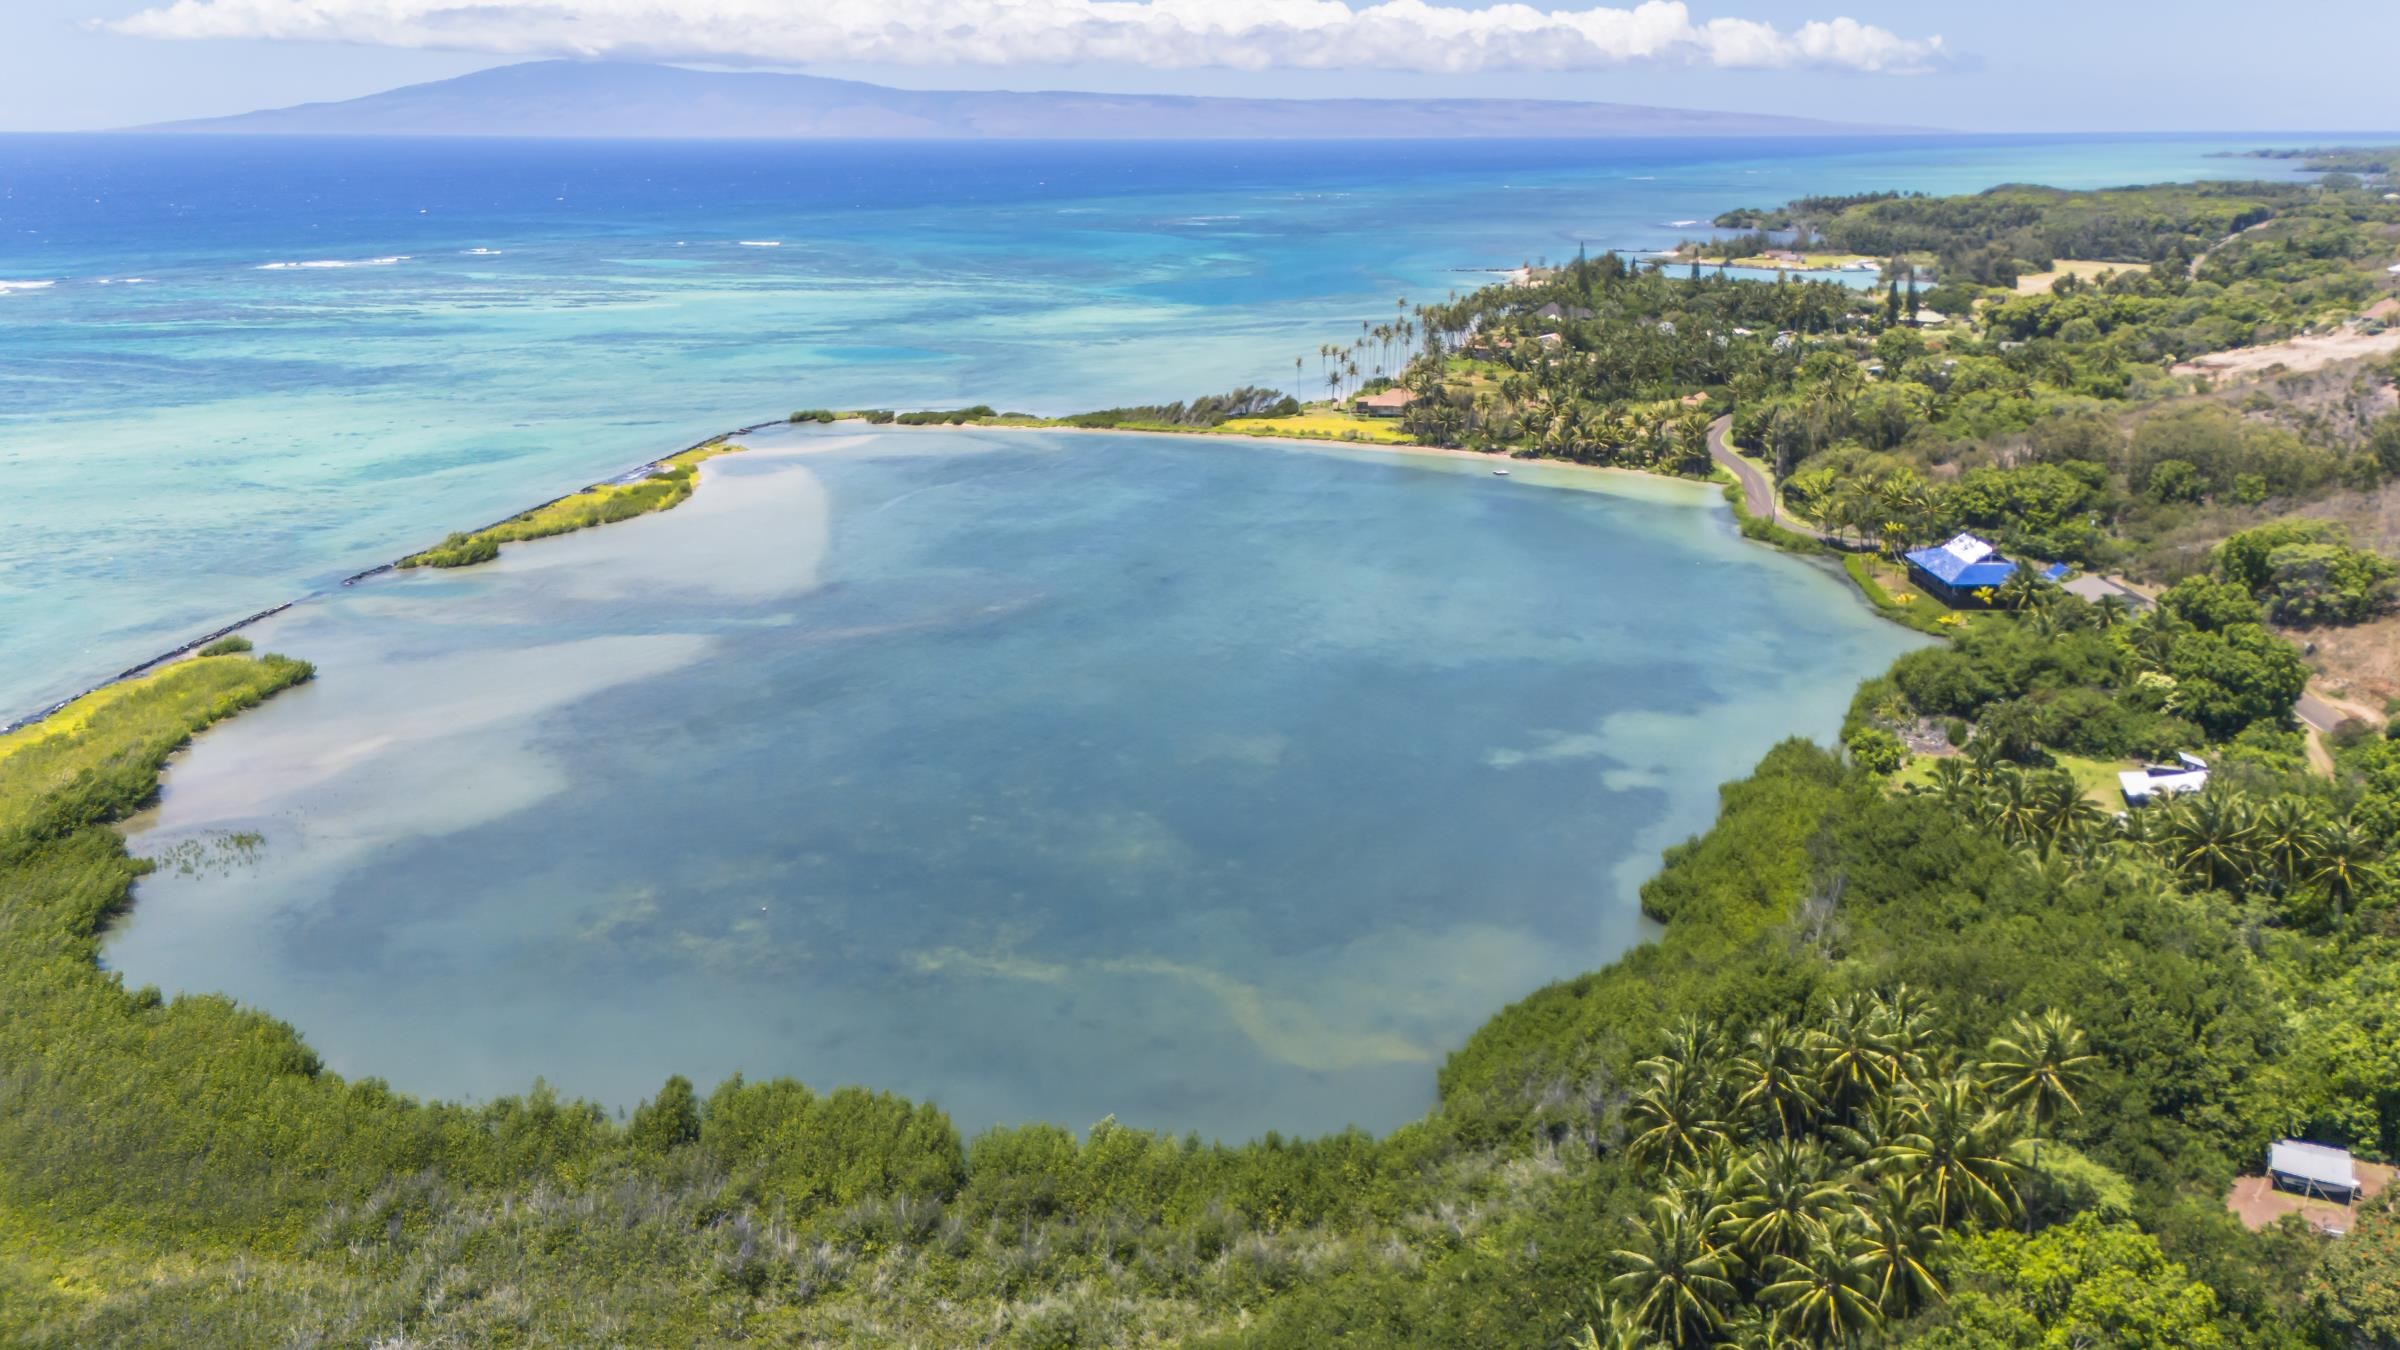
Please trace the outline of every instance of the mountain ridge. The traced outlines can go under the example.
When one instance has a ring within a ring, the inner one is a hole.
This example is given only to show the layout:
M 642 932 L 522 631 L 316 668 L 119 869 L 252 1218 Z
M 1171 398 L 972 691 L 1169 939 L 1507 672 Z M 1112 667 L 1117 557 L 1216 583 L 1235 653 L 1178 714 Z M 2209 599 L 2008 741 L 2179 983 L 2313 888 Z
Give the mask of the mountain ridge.
M 1522 99 L 1275 99 L 1105 93 L 911 90 L 811 75 L 693 70 L 665 65 L 540 60 L 350 99 L 128 128 L 141 133 L 444 136 L 600 139 L 1429 139 L 1743 135 L 1792 136 L 1924 131 L 1779 116 L 1593 102 Z

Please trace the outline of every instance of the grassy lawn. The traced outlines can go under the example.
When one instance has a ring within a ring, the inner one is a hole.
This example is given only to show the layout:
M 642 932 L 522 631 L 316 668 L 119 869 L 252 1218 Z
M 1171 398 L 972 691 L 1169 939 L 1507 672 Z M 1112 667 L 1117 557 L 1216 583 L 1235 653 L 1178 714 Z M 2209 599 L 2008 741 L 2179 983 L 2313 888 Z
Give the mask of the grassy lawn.
M 1970 611 L 1950 611 L 1941 601 L 1912 584 L 1904 568 L 1877 555 L 1844 554 L 1843 566 L 1868 600 L 1888 618 L 1919 631 L 1938 636 L 1948 636 L 1978 621 L 1980 616 Z
M 2116 775 L 2121 770 L 2141 767 L 2135 760 L 2104 761 L 2054 752 L 2055 766 L 2068 772 L 2088 799 L 2113 812 L 2124 809 L 2125 804 Z M 1911 757 L 1892 779 L 1895 790 L 1931 786 L 1933 768 L 1944 756 L 1918 754 Z
M 2138 761 L 2130 760 L 2105 761 L 2061 753 L 2053 753 L 2057 767 L 2068 771 L 2088 798 L 2112 810 L 2124 809 L 2125 803 L 2117 776 L 2120 771 L 2142 767 Z

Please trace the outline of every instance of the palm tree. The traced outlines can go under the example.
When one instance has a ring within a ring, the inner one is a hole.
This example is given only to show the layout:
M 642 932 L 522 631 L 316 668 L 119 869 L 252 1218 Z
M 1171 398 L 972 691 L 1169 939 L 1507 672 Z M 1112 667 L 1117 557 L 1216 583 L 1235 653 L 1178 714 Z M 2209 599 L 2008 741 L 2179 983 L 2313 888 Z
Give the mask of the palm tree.
M 1993 775 L 1977 802 L 1975 810 L 1980 823 L 2007 844 L 2017 846 L 2035 843 L 2040 837 L 2043 807 L 2028 776 L 2020 770 L 2010 769 Z
M 1704 412 L 1696 410 L 1685 415 L 1676 425 L 1675 432 L 1677 449 L 1680 459 L 1679 467 L 1695 472 L 1701 471 L 1709 461 L 1708 445 L 1710 420 Z
M 1597 1324 L 1587 1321 L 1578 1335 L 1569 1340 L 1569 1350 L 1645 1350 L 1652 1342 L 1627 1309 L 1610 1301 L 1604 1287 L 1595 1293 L 1595 1302 L 1600 1315 Z
M 1898 1060 L 1902 1080 L 1920 1074 L 1925 1066 L 1924 1049 L 1932 1040 L 1937 1011 L 1928 997 L 1912 986 L 1902 983 L 1887 993 L 1875 996 L 1878 1009 L 1886 1020 L 1887 1040 Z
M 1652 1199 L 1648 1219 L 1631 1221 L 1635 1233 L 1630 1247 L 1613 1252 L 1612 1261 L 1623 1269 L 1604 1286 L 1609 1294 L 1625 1302 L 1629 1317 L 1657 1342 L 1673 1346 L 1710 1344 L 1723 1321 L 1725 1308 L 1736 1296 L 1730 1255 L 1708 1242 L 1705 1225 L 1669 1196 Z
M 1835 1000 L 1822 1027 L 1809 1033 L 1809 1043 L 1818 1058 L 1819 1084 L 1825 1109 L 1836 1118 L 1847 1119 L 1853 1109 L 1888 1092 L 1900 1074 L 1900 1063 L 1891 1043 L 1888 1017 L 1873 1000 L 1853 995 Z
M 1746 1160 L 1736 1196 L 1727 1207 L 1725 1228 L 1754 1264 L 1770 1257 L 1792 1255 L 1827 1236 L 1827 1220 L 1845 1198 L 1846 1186 L 1833 1170 L 1822 1148 L 1812 1141 L 1784 1140 L 1769 1144 Z
M 2014 1144 L 2005 1114 L 1985 1108 L 1972 1080 L 1956 1076 L 1923 1085 L 1906 1112 L 1905 1133 L 1884 1147 L 1876 1163 L 1879 1173 L 1905 1177 L 1924 1190 L 1938 1227 L 1949 1229 L 1955 1216 L 1959 1220 L 2009 1216 L 2019 1205 L 2015 1182 L 2021 1169 L 2007 1156 Z
M 1818 1111 L 1819 1103 L 1807 1042 L 1787 1019 L 1776 1015 L 1755 1028 L 1744 1041 L 1744 1053 L 1733 1060 L 1727 1070 L 1737 1093 L 1736 1110 L 1772 1129 L 1777 1138 L 1791 1139 Z
M 1930 792 L 1944 807 L 1953 811 L 1964 812 L 1975 791 L 1968 762 L 1960 756 L 1952 755 L 1935 760 L 1930 772 Z
M 1625 1111 L 1629 1124 L 1640 1131 L 1627 1146 L 1628 1156 L 1639 1166 L 1668 1168 L 1696 1162 L 1711 1143 L 1726 1138 L 1725 1122 L 1718 1118 L 1714 1093 L 1705 1072 L 1682 1063 L 1650 1061 L 1650 1082 L 1634 1094 Z
M 1729 1136 L 1710 1141 L 1694 1159 L 1668 1173 L 1662 1193 L 1672 1196 L 1700 1223 L 1705 1237 L 1714 1245 L 1721 1245 L 1721 1233 L 1731 1217 L 1731 1203 L 1739 1198 L 1747 1184 L 1747 1158 L 1737 1148 Z
M 1867 1245 L 1855 1232 L 1822 1233 L 1796 1256 L 1776 1255 L 1767 1273 L 1774 1279 L 1759 1290 L 1759 1300 L 1776 1309 L 1776 1329 L 1812 1345 L 1848 1345 L 1881 1323 L 1875 1278 Z
M 2210 791 L 2178 798 L 2162 813 L 2153 835 L 2166 863 L 2207 889 L 2238 890 L 2254 869 L 2256 829 L 2254 815 L 2246 799 L 2232 792 Z
M 2289 886 L 2303 880 L 2324 824 L 2314 804 L 2298 795 L 2280 795 L 2270 799 L 2256 814 L 2255 856 L 2280 885 Z
M 1941 1298 L 1942 1289 L 1926 1263 L 1930 1252 L 1942 1238 L 1940 1227 L 1928 1221 L 1927 1205 L 1903 1177 L 1880 1178 L 1874 1190 L 1859 1198 L 1857 1220 L 1865 1239 L 1867 1266 L 1875 1282 L 1877 1307 L 1888 1317 L 1905 1316 L 1922 1297 Z
M 2044 1124 L 2064 1114 L 2081 1114 L 2075 1091 L 2087 1086 L 2101 1061 L 2089 1051 L 2083 1034 L 2063 1012 L 2049 1010 L 2034 1016 L 2013 1017 L 2002 1035 L 1991 1040 L 1981 1066 L 1986 1087 L 2002 1107 L 2021 1111 L 2031 1124 L 2032 1168 L 2039 1171 L 2038 1151 Z
M 2061 593 L 2054 584 L 2028 566 L 2021 565 L 2016 567 L 1998 589 L 1997 593 L 2000 603 L 2007 608 L 2018 612 L 2046 608 Z
M 2033 788 L 2034 830 L 2044 856 L 2071 850 L 2107 820 L 2107 813 L 2088 797 L 2070 774 L 2064 771 L 2053 771 L 2037 776 Z
M 2334 917 L 2338 923 L 2348 899 L 2362 886 L 2371 885 L 2382 877 L 2381 851 L 2371 833 L 2348 815 L 2328 823 L 2318 834 L 2306 867 L 2308 881 L 2324 888 L 2334 905 Z

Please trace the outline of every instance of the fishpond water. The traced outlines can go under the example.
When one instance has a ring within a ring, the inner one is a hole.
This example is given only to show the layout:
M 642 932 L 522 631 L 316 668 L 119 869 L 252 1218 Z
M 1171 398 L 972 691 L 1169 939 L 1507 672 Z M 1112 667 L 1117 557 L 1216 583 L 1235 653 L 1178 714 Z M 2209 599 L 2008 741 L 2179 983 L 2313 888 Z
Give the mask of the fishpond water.
M 1626 475 L 1337 449 L 1119 434 L 776 430 L 708 466 L 698 495 L 673 512 L 508 550 L 496 565 L 376 577 L 255 627 L 257 643 L 316 661 L 321 678 L 205 736 L 176 763 L 133 848 L 163 859 L 105 953 L 130 984 L 229 994 L 295 1022 L 331 1067 L 419 1093 L 480 1098 L 549 1082 L 622 1107 L 679 1071 L 706 1087 L 730 1072 L 870 1085 L 940 1102 L 968 1129 L 999 1121 L 1123 1122 L 1222 1137 L 1398 1124 L 1428 1106 L 1439 1059 L 1507 1001 L 1615 955 L 1640 935 L 1634 892 L 1663 847 L 1710 822 L 1717 788 L 1786 734 L 1830 735 L 1855 684 L 1915 640 L 1871 616 L 1832 575 L 1740 540 L 1714 489 Z

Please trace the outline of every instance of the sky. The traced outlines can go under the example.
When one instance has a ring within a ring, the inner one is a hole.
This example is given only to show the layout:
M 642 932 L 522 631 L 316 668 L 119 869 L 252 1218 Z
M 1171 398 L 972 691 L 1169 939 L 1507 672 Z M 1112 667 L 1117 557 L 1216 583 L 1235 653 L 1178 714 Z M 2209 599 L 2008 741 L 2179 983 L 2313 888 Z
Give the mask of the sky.
M 1972 131 L 2400 131 L 2390 53 L 2400 48 L 2400 0 L 2308 0 L 2271 8 L 2248 0 L 2190 0 L 2172 7 L 2107 0 L 1619 0 L 1612 7 L 1566 0 L 885 0 L 0 0 L 0 131 L 100 129 L 350 97 L 516 61 L 565 55 L 819 73 L 921 88 L 1081 89 L 1265 96 L 1526 96 L 1718 109 Z

